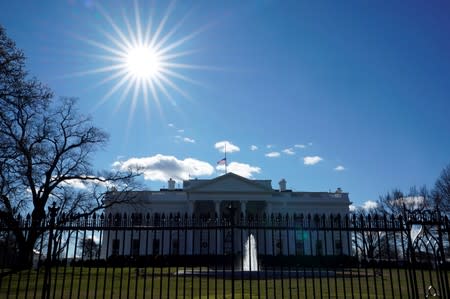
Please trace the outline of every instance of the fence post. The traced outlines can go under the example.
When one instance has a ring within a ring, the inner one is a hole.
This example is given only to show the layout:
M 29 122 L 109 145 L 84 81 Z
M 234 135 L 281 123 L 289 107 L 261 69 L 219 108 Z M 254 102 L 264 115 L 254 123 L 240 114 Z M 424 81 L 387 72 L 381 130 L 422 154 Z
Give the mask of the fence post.
M 51 270 L 52 254 L 53 232 L 54 229 L 56 216 L 59 209 L 60 208 L 56 207 L 56 202 L 53 202 L 52 206 L 48 208 L 50 216 L 50 220 L 48 230 L 49 228 L 49 234 L 47 250 L 47 256 L 45 264 L 45 272 L 43 285 L 42 296 L 43 299 L 50 298 L 51 280 Z
M 444 220 L 442 216 L 441 212 L 437 206 L 436 211 L 437 219 L 433 219 L 433 222 L 437 224 L 438 238 L 438 248 L 437 253 L 435 258 L 436 270 L 438 274 L 439 279 L 439 283 L 442 287 L 440 291 L 444 296 L 448 296 L 449 290 L 448 280 L 446 267 L 442 268 L 442 267 L 446 262 L 446 258 L 442 233 L 442 227 L 444 223 Z
M 235 297 L 235 257 L 236 259 L 235 250 L 235 239 L 234 241 L 235 236 L 234 232 L 235 226 L 235 217 L 236 209 L 238 208 L 233 207 L 233 203 L 230 203 L 228 207 L 230 217 L 231 235 L 231 243 L 232 251 L 231 249 L 232 254 L 231 283 L 231 298 L 234 299 Z
M 411 232 L 412 232 L 412 226 L 413 222 L 411 218 L 411 215 L 406 215 L 404 218 L 405 226 L 407 230 L 406 232 L 407 236 L 407 252 L 409 268 L 409 274 L 411 285 L 411 289 L 413 296 L 413 298 L 419 298 L 418 295 L 419 294 L 418 287 L 417 279 L 416 275 L 417 267 L 414 248 L 413 243 Z

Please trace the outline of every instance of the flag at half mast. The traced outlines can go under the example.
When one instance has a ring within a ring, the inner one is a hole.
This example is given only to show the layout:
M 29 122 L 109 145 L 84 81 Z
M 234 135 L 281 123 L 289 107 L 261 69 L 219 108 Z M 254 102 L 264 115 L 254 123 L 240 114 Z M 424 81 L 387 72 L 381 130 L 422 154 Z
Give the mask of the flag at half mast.
M 226 158 L 224 158 L 220 160 L 216 163 L 219 165 L 225 165 L 227 161 Z
M 224 165 L 225 167 L 225 175 L 227 172 L 227 163 L 226 148 L 226 142 L 224 145 L 224 155 L 225 155 L 223 159 L 220 160 L 216 163 L 219 165 Z

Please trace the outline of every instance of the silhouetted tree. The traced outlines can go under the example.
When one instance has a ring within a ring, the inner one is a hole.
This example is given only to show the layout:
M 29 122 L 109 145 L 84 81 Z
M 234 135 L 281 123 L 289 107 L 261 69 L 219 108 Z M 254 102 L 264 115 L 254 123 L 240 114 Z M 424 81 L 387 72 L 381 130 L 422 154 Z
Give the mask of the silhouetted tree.
M 0 218 L 14 234 L 23 266 L 31 266 L 33 249 L 37 240 L 45 232 L 40 228 L 46 219 L 46 211 L 49 203 L 55 201 L 59 209 L 59 215 L 65 213 L 66 217 L 58 217 L 58 222 L 85 216 L 105 207 L 103 197 L 107 188 L 113 186 L 117 189 L 122 190 L 130 186 L 135 173 L 106 172 L 98 173 L 92 169 L 91 162 L 92 154 L 105 145 L 109 136 L 100 129 L 94 126 L 89 118 L 78 113 L 74 99 L 55 100 L 51 90 L 35 79 L 29 78 L 25 70 L 24 55 L 7 36 L 4 29 L 0 26 Z M 17 216 L 24 212 L 31 212 L 29 228 L 26 234 L 20 228 L 20 221 Z
M 366 209 L 359 207 L 352 212 L 352 222 L 355 228 L 354 234 L 352 236 L 353 245 L 359 257 L 366 260 L 394 258 L 395 254 L 394 250 L 395 244 L 393 234 L 387 229 L 391 220 L 394 220 L 389 217 L 385 218 L 385 214 L 377 214 L 378 210 L 377 207 Z
M 407 225 L 408 214 L 415 210 L 434 210 L 439 209 L 440 213 L 450 214 L 450 164 L 442 170 L 431 192 L 424 186 L 420 188 L 414 187 L 410 188 L 409 193 L 404 193 L 398 189 L 395 189 L 385 195 L 381 196 L 378 202 L 378 211 L 396 216 L 403 215 L 404 227 L 409 229 L 410 231 L 405 230 L 402 235 L 399 233 L 395 234 L 396 240 L 404 240 L 401 248 L 397 246 L 397 250 L 404 248 L 408 250 L 413 250 L 420 254 L 421 247 L 416 246 L 407 242 L 409 236 L 414 236 L 413 243 L 421 244 L 423 237 L 428 245 L 428 238 L 438 239 L 439 233 L 439 225 Z M 449 243 L 447 234 L 442 234 L 441 239 L 445 245 Z M 423 232 L 427 232 L 428 235 L 423 235 Z M 394 239 L 389 236 L 389 240 Z M 420 234 L 415 233 L 420 231 Z
M 82 255 L 84 258 L 91 259 L 95 258 L 99 253 L 99 246 L 95 241 L 94 239 L 90 238 L 83 238 L 85 239 L 81 239 L 80 243 L 78 244 L 78 248 L 82 251 Z
M 430 194 L 426 186 L 422 186 L 419 190 L 416 186 L 412 186 L 407 194 L 398 189 L 394 189 L 384 195 L 380 196 L 377 207 L 378 212 L 392 214 L 396 216 L 403 215 L 407 212 L 413 211 L 413 210 L 426 208 L 432 205 Z
M 439 208 L 443 213 L 450 214 L 450 163 L 441 171 L 440 175 L 436 181 L 434 187 L 432 191 L 432 196 L 433 202 L 435 207 Z

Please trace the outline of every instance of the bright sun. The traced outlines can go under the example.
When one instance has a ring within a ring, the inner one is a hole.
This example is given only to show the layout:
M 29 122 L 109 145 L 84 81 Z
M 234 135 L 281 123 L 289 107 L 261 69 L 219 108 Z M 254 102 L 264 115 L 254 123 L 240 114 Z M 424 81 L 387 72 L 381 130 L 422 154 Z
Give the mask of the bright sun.
M 176 101 L 172 94 L 174 92 L 188 99 L 188 94 L 177 85 L 182 81 L 195 84 L 199 84 L 182 73 L 182 70 L 208 69 L 208 67 L 189 64 L 179 60 L 196 52 L 191 50 L 178 50 L 181 48 L 186 49 L 186 44 L 204 29 L 199 29 L 187 35 L 182 35 L 178 32 L 180 28 L 186 28 L 184 22 L 187 18 L 182 18 L 168 30 L 164 30 L 169 17 L 174 8 L 174 1 L 168 6 L 159 23 L 155 22 L 152 9 L 150 16 L 145 18 L 148 22 L 142 22 L 140 13 L 146 10 L 139 6 L 136 0 L 134 7 L 134 15 L 131 21 L 125 12 L 122 23 L 116 18 L 109 15 L 100 4 L 96 3 L 96 7 L 100 13 L 110 25 L 110 30 L 102 27 L 98 29 L 105 39 L 91 39 L 80 37 L 83 41 L 96 48 L 96 52 L 86 54 L 96 58 L 102 66 L 75 74 L 80 76 L 103 73 L 107 76 L 96 85 L 98 86 L 109 83 L 113 83 L 104 96 L 96 106 L 97 108 L 115 94 L 120 95 L 118 105 L 129 101 L 130 115 L 134 113 L 138 102 L 142 101 L 147 108 L 151 99 L 160 108 L 161 97 L 165 98 L 175 105 Z
M 134 47 L 129 49 L 127 53 L 126 62 L 127 69 L 130 75 L 137 79 L 151 80 L 160 76 L 161 68 L 161 57 L 157 54 L 155 50 L 150 47 L 140 46 L 138 47 Z

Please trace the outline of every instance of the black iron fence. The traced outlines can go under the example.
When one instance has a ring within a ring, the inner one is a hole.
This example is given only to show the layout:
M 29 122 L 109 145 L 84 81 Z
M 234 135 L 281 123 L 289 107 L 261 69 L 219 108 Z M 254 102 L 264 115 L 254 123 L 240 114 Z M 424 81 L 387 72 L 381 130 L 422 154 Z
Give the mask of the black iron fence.
M 450 250 L 449 245 L 450 227 L 448 218 L 435 211 L 416 211 L 401 217 L 386 215 L 271 215 L 224 218 L 204 216 L 172 214 L 93 215 L 79 219 L 56 215 L 53 209 L 52 217 L 37 227 L 33 225 L 29 216 L 21 219 L 18 227 L 10 228 L 0 221 L 0 298 L 240 298 L 426 298 L 431 297 L 450 298 L 449 277 Z M 24 241 L 31 234 L 38 234 L 39 238 L 24 256 Z

